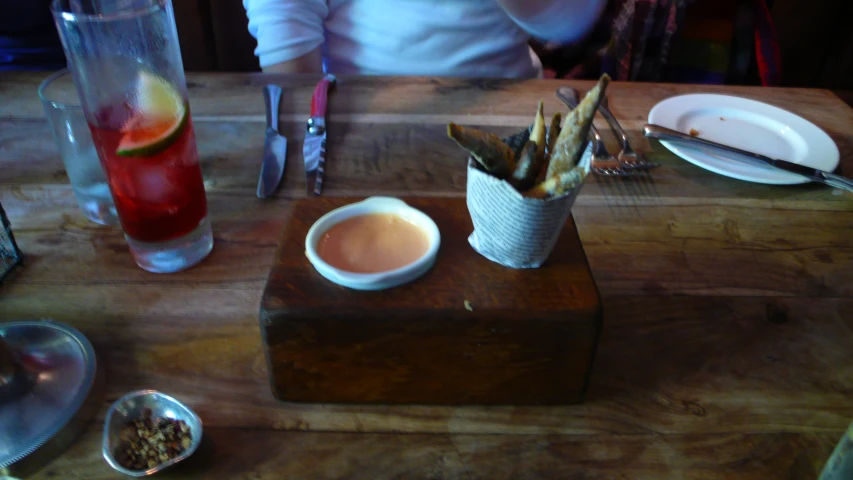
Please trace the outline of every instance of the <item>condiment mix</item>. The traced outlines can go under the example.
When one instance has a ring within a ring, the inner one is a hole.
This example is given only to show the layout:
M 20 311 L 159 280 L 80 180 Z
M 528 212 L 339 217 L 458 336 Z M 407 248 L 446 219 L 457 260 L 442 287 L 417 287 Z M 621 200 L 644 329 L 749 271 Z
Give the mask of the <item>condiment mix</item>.
M 167 418 L 153 418 L 151 409 L 144 409 L 142 418 L 129 422 L 119 433 L 120 444 L 115 453 L 115 458 L 122 467 L 132 470 L 142 470 L 152 468 L 179 456 L 192 445 L 192 438 L 190 427 L 182 420 Z
M 327 263 L 337 269 L 355 273 L 376 273 L 397 269 L 413 263 L 423 256 L 429 250 L 429 240 L 425 232 L 416 225 L 395 214 L 374 213 L 351 217 L 334 225 L 322 236 L 316 247 L 318 255 Z

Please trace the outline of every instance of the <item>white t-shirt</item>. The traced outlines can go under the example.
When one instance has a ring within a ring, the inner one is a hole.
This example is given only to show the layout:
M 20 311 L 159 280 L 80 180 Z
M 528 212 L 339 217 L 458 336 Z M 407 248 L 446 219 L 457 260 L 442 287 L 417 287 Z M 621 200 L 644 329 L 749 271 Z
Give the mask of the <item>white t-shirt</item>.
M 527 43 L 531 36 L 563 42 L 578 41 L 591 30 L 606 4 L 606 0 L 555 0 L 543 11 L 527 18 L 513 17 L 494 0 L 242 0 L 249 20 L 249 32 L 259 41 L 255 51 L 262 67 L 298 58 L 322 46 L 324 70 L 330 73 L 353 74 L 455 76 L 530 78 L 541 76 L 542 65 Z

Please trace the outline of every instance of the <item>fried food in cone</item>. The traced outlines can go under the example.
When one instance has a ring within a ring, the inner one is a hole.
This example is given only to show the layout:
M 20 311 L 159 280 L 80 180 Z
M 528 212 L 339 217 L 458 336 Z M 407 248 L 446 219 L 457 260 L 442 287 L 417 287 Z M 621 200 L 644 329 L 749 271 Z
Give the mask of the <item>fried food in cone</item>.
M 577 107 L 569 113 L 558 137 L 548 165 L 546 177 L 547 181 L 553 177 L 571 171 L 580 159 L 586 145 L 591 125 L 595 114 L 603 97 L 610 78 L 606 73 L 599 80 L 595 87 L 586 94 Z
M 501 179 L 506 179 L 514 170 L 516 166 L 515 155 L 511 148 L 495 135 L 472 128 L 460 126 L 454 123 L 449 123 L 447 130 L 448 136 L 454 140 L 459 146 L 466 150 L 491 174 Z

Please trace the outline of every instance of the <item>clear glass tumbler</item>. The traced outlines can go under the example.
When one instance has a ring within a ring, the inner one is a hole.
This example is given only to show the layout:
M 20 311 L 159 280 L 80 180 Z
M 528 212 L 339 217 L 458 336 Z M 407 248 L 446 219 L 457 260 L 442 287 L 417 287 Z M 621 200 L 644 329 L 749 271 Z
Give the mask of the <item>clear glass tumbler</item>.
M 203 260 L 212 249 L 213 239 L 207 208 L 207 202 L 190 113 L 185 80 L 171 0 L 53 0 L 51 8 L 95 145 L 106 174 L 121 224 L 135 260 L 142 269 L 159 273 L 174 272 L 188 268 Z
M 51 75 L 41 83 L 38 92 L 45 112 L 54 133 L 54 137 L 79 207 L 85 216 L 93 222 L 104 225 L 119 225 L 115 206 L 109 188 L 106 177 L 95 148 L 83 109 L 79 102 L 69 70 L 63 69 Z

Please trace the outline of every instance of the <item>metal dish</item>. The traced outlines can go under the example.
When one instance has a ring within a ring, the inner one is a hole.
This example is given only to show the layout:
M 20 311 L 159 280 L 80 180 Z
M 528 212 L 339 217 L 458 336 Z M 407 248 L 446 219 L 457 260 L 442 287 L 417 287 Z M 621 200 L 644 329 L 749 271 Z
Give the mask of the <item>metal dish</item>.
M 27 320 L 0 324 L 0 479 L 4 475 L 26 476 L 45 465 L 66 448 L 83 432 L 100 408 L 103 396 L 104 376 L 99 374 L 93 346 L 82 333 L 68 325 L 50 320 Z
M 116 470 L 126 475 L 137 477 L 152 475 L 185 459 L 197 450 L 202 438 L 202 423 L 199 417 L 189 408 L 179 401 L 169 396 L 154 390 L 142 390 L 127 394 L 113 403 L 107 413 L 103 432 L 102 453 L 107 463 Z M 179 456 L 146 470 L 132 470 L 122 467 L 118 462 L 113 453 L 119 445 L 119 433 L 128 422 L 141 418 L 145 409 L 151 409 L 153 417 L 163 417 L 184 421 L 190 428 L 192 439 L 190 447 L 183 452 Z

